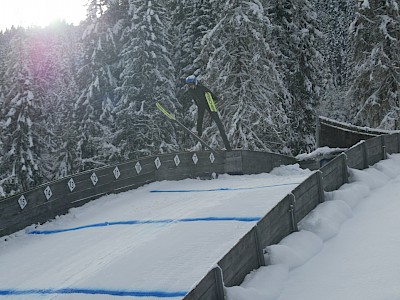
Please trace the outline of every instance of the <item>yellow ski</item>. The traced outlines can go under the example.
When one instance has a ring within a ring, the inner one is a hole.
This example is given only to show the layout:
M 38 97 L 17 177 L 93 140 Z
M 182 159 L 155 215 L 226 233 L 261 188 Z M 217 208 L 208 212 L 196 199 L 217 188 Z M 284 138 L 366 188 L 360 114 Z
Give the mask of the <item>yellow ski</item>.
M 157 108 L 165 115 L 170 119 L 173 120 L 175 120 L 175 117 L 167 111 L 157 102 L 156 105 Z
M 189 129 L 182 124 L 182 123 L 175 119 L 175 117 L 165 109 L 162 105 L 157 102 L 156 105 L 156 106 L 168 119 L 182 128 L 182 129 L 188 133 L 194 138 L 201 143 L 204 147 L 208 149 L 213 153 L 217 155 L 219 154 L 213 149 L 203 140 L 194 133 Z
M 212 113 L 213 112 L 217 112 L 217 108 L 216 107 L 214 101 L 210 92 L 206 92 L 205 95 L 207 102 Z

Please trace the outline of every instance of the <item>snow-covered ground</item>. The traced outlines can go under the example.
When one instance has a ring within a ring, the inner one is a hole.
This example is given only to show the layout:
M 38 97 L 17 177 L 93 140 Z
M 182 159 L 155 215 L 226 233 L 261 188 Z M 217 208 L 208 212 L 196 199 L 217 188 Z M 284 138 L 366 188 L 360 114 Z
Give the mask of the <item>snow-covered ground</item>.
M 129 192 L 103 197 L 41 226 L 32 226 L 11 236 L 0 238 L 0 299 L 115 299 L 122 296 L 133 298 L 157 299 L 161 297 L 180 299 L 230 250 L 245 233 L 289 192 L 312 173 L 307 170 L 302 170 L 296 165 L 278 168 L 269 174 L 245 176 L 232 176 L 224 175 L 215 180 L 190 180 L 157 182 Z
M 400 223 L 400 155 L 396 154 L 363 171 L 351 170 L 350 183 L 343 186 L 337 191 L 326 193 L 326 202 L 321 204 L 299 223 L 300 232 L 294 233 L 283 239 L 279 244 L 267 247 L 266 259 L 270 262 L 269 266 L 263 267 L 249 274 L 240 286 L 227 288 L 227 300 L 291 300 L 296 299 L 319 300 L 340 299 L 363 300 L 374 299 L 396 300 L 400 299 L 400 237 L 399 233 Z

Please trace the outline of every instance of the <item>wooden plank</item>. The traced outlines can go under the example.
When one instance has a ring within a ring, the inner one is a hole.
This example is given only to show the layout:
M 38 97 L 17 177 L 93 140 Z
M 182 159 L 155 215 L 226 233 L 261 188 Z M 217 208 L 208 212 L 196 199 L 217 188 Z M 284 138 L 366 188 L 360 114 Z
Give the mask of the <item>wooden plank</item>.
M 18 205 L 18 200 L 22 195 L 18 194 L 20 195 L 13 196 L 5 199 L 0 203 L 0 226 L 1 228 L 2 221 L 7 218 L 16 214 L 20 213 L 21 209 L 19 203 Z
M 365 143 L 367 158 L 368 165 L 370 166 L 376 163 L 384 158 L 383 151 L 382 138 L 379 136 L 365 141 Z
M 311 186 L 317 185 L 316 174 L 317 173 L 314 173 L 308 177 L 302 182 L 292 190 L 292 194 L 294 194 L 298 197 L 300 197 L 309 190 Z
M 226 173 L 234 175 L 239 175 L 243 174 L 242 150 L 235 150 L 237 151 L 232 151 L 226 152 L 225 163 L 224 169 L 224 173 Z
M 149 157 L 116 165 L 109 166 L 87 171 L 39 186 L 35 189 L 23 193 L 28 203 L 22 212 L 17 201 L 22 194 L 0 200 L 0 210 L 1 214 L 0 227 L 2 234 L 5 232 L 9 233 L 20 229 L 31 224 L 44 222 L 58 215 L 67 213 L 69 208 L 80 206 L 105 194 L 114 193 L 130 190 L 151 182 L 155 181 L 157 175 L 159 180 L 169 179 L 176 180 L 193 177 L 211 178 L 212 173 L 222 173 L 225 169 L 225 162 L 223 156 L 214 156 L 214 162 L 210 161 L 210 152 L 206 151 L 196 153 L 199 159 L 197 164 L 193 164 L 192 157 L 193 153 L 188 153 L 180 154 L 182 162 L 177 166 L 173 160 L 176 154 L 169 154 Z M 52 196 L 47 200 L 43 192 L 47 187 L 51 188 Z M 68 183 L 72 178 L 76 188 L 71 192 Z M 97 177 L 97 182 L 94 186 L 91 178 L 92 173 L 95 173 Z M 161 162 L 161 167 L 157 171 L 155 161 L 158 157 Z M 121 175 L 117 179 L 113 172 L 117 166 Z M 135 166 L 139 161 L 141 169 L 138 175 Z M 22 219 L 22 214 L 24 222 L 12 222 L 14 218 Z M 45 211 L 42 214 L 38 209 Z M 10 226 L 16 227 L 10 230 Z M 47 219 L 43 220 L 44 215 Z M 34 217 L 36 212 L 37 218 Z
M 364 163 L 364 157 L 363 144 L 360 144 L 356 146 L 349 149 L 350 150 L 345 151 L 345 153 L 347 157 L 347 164 L 349 168 L 357 169 L 361 170 L 365 168 Z
M 287 165 L 296 163 L 296 159 L 292 157 L 287 156 L 274 153 L 267 152 L 247 151 L 242 151 L 243 173 L 246 174 L 252 174 L 265 173 L 270 172 L 273 168 L 278 167 L 282 165 Z
M 346 148 L 351 147 L 360 141 L 365 140 L 384 134 L 384 131 L 373 130 L 367 129 L 349 124 L 345 124 L 324 118 L 320 118 L 319 123 L 319 147 L 325 146 L 334 147 Z
M 215 275 L 216 272 L 214 268 L 207 273 L 207 274 L 187 295 L 182 299 L 185 300 L 196 300 L 200 299 L 215 300 L 223 300 L 220 295 L 218 289 L 218 284 L 215 282 L 218 280 Z
M 346 156 L 342 154 L 333 159 L 319 170 L 322 172 L 322 177 L 323 189 L 327 192 L 332 191 L 337 189 L 345 183 L 346 183 L 348 177 L 346 173 L 347 171 Z
M 1 234 L 9 234 L 32 224 L 45 222 L 58 215 L 67 213 L 70 208 L 80 206 L 103 195 L 113 192 L 135 188 L 144 184 L 154 181 L 154 171 L 147 174 L 143 172 L 155 169 L 152 159 L 147 158 L 141 161 L 142 167 L 141 175 L 137 175 L 136 171 L 125 172 L 123 169 L 132 168 L 136 162 L 122 164 L 121 180 L 117 180 L 113 173 L 115 166 L 105 167 L 85 172 L 40 186 L 23 194 L 27 201 L 27 205 L 23 210 L 19 207 L 18 200 L 21 195 L 17 195 L 9 198 L 3 199 L 0 203 L 2 217 L 0 221 Z M 45 187 L 50 187 L 53 195 L 47 200 L 44 194 Z M 72 177 L 76 186 L 72 193 L 67 184 Z M 94 186 L 90 178 L 93 173 L 97 173 L 98 179 L 98 183 Z
M 192 175 L 191 177 L 194 178 L 198 177 L 205 178 L 205 177 L 210 178 L 212 173 L 224 173 L 224 167 L 223 165 L 224 161 L 222 156 L 217 156 L 219 157 L 214 156 L 215 160 L 213 164 L 210 159 L 210 153 L 202 151 L 195 153 L 198 161 L 195 164 L 193 160 L 193 155 L 190 156 L 190 163 L 188 163 L 189 168 Z
M 223 157 L 214 155 L 210 159 L 211 152 L 207 151 L 201 151 L 193 153 L 185 153 L 178 155 L 179 161 L 178 167 L 176 164 L 175 159 L 176 154 L 171 155 L 167 157 L 163 157 L 164 162 L 157 171 L 157 180 L 178 180 L 186 178 L 194 178 L 198 177 L 211 178 L 213 173 L 218 174 L 223 173 L 224 169 L 224 161 Z
M 327 125 L 325 123 L 321 123 L 320 136 L 320 147 L 326 146 L 331 147 L 347 148 L 352 146 L 362 140 L 366 140 L 371 138 L 377 135 L 366 134 L 353 131 L 348 131 L 338 127 Z
M 295 216 L 297 221 L 301 220 L 311 211 L 318 205 L 322 202 L 320 202 L 319 191 L 319 187 L 317 185 L 311 186 L 310 189 L 300 197 L 296 197 L 295 208 Z
M 27 210 L 40 206 L 48 202 L 47 201 L 47 200 L 44 193 L 44 187 L 41 187 L 35 190 L 32 190 L 26 193 L 25 196 L 28 201 L 28 205 L 26 207 Z
M 372 136 L 376 136 L 380 135 L 385 134 L 386 131 L 384 130 L 375 129 L 363 127 L 358 126 L 347 123 L 345 123 L 331 119 L 325 117 L 319 116 L 319 127 L 322 124 L 333 127 L 342 129 L 348 131 L 367 134 Z
M 269 211 L 267 215 L 262 218 L 257 224 L 257 229 L 259 233 L 258 237 L 260 246 L 263 249 L 268 246 L 277 243 L 286 236 L 292 232 L 292 222 L 290 214 L 290 195 L 288 195 L 278 203 L 273 209 Z
M 315 173 L 309 177 L 300 185 L 294 189 L 292 193 L 295 197 L 295 210 L 296 220 L 299 221 L 302 219 L 313 209 L 320 203 L 320 195 L 318 183 L 319 182 L 317 173 Z
M 223 270 L 225 286 L 232 286 L 239 285 L 243 280 L 246 275 L 251 271 L 260 267 L 258 256 L 259 254 L 257 244 L 255 227 L 253 227 L 251 231 L 250 231 L 244 236 L 240 240 L 219 262 L 218 264 L 221 268 Z
M 389 154 L 398 153 L 399 151 L 399 146 L 398 135 L 397 133 L 395 134 L 388 134 L 383 136 L 385 149 L 386 153 Z

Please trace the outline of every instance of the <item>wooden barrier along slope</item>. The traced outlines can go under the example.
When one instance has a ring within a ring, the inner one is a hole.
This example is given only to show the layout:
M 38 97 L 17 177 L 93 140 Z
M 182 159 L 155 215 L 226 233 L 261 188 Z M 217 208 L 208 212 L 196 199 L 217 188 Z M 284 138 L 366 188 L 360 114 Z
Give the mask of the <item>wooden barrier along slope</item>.
M 29 191 L 6 198 L 0 199 L 0 236 L 11 234 L 32 224 L 43 223 L 59 215 L 67 213 L 70 208 L 80 206 L 103 195 L 117 193 L 133 189 L 155 181 L 168 180 L 179 180 L 187 178 L 210 178 L 214 175 L 227 173 L 232 174 L 253 174 L 271 171 L 275 167 L 296 162 L 294 158 L 274 153 L 243 151 L 219 152 L 215 155 L 208 151 L 192 152 L 168 154 L 149 157 L 116 165 L 96 169 L 81 173 L 42 185 Z
M 334 148 L 336 147 L 341 148 L 347 148 L 352 146 L 362 140 L 367 140 L 377 136 L 393 133 L 385 130 L 380 130 L 357 126 L 351 124 L 340 122 L 324 117 L 320 116 L 317 121 L 317 128 L 316 132 L 317 142 L 317 147 L 321 147 L 326 146 Z

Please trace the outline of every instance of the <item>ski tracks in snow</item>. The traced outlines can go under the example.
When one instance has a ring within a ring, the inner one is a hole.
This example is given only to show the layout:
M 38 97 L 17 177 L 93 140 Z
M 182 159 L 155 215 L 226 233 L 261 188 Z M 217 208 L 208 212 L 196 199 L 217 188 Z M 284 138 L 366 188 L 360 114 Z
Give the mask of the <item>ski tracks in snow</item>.
M 186 292 L 207 273 L 210 268 L 249 230 L 254 226 L 255 222 L 220 221 L 212 219 L 208 221 L 188 222 L 169 222 L 157 224 L 124 225 L 96 227 L 48 235 L 26 235 L 21 232 L 0 248 L 0 266 L 0 300 L 2 290 L 43 290 L 43 294 L 24 295 L 24 299 L 94 299 L 114 299 L 122 294 L 101 294 L 102 290 L 134 292 L 151 291 L 172 293 L 168 296 L 180 300 L 182 296 L 173 297 L 173 292 Z M 307 172 L 293 176 L 276 176 L 265 174 L 246 176 L 224 176 L 220 179 L 211 181 L 185 180 L 177 182 L 159 182 L 129 192 L 103 197 L 80 208 L 72 209 L 70 213 L 34 229 L 39 230 L 53 230 L 76 227 L 103 222 L 114 222 L 132 220 L 178 220 L 195 218 L 230 217 L 262 217 L 296 186 L 290 183 L 302 181 L 311 173 Z M 188 189 L 217 189 L 222 185 L 237 190 L 222 192 L 170 194 L 150 193 L 151 189 L 179 188 Z M 280 185 L 270 188 L 251 188 L 268 185 Z M 6 299 L 17 299 L 22 296 L 11 296 Z M 89 294 L 76 295 L 79 290 Z M 145 299 L 159 299 L 154 295 Z M 89 291 L 100 293 L 93 295 Z M 26 232 L 33 231 L 29 227 Z

